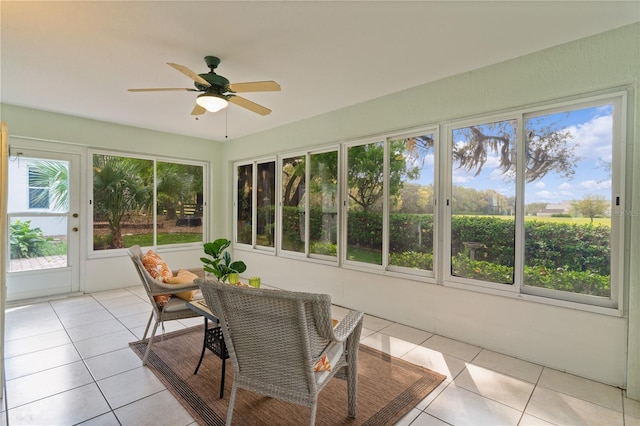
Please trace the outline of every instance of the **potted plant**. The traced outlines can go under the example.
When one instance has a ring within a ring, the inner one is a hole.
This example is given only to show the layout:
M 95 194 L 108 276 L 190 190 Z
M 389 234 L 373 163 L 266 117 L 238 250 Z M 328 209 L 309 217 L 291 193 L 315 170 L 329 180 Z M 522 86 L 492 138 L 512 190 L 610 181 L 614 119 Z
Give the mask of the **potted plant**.
M 226 281 L 230 273 L 243 273 L 246 269 L 246 264 L 242 261 L 232 261 L 230 253 L 226 249 L 230 246 L 231 242 L 227 239 L 223 238 L 219 238 L 212 242 L 206 243 L 204 245 L 204 252 L 212 258 L 202 257 L 200 259 L 203 264 L 203 269 L 215 275 L 219 281 L 224 282 Z

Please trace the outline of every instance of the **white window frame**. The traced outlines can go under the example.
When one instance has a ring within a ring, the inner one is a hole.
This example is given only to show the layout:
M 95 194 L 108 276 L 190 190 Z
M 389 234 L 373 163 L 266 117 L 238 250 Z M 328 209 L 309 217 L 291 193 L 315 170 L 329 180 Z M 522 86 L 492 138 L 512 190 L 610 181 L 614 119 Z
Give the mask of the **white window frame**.
M 196 247 L 201 247 L 206 240 L 208 235 L 208 200 L 209 188 L 208 184 L 209 180 L 209 162 L 199 161 L 170 157 L 152 156 L 127 152 L 102 150 L 100 149 L 89 149 L 87 152 L 87 174 L 90 183 L 87 187 L 87 195 L 90 202 L 88 207 L 87 220 L 87 227 L 90 231 L 87 240 L 88 259 L 105 258 L 115 256 L 120 256 L 126 249 L 94 250 L 94 236 L 93 232 L 94 228 L 93 217 L 94 217 L 93 170 L 93 155 L 104 155 L 153 161 L 154 173 L 153 204 L 153 224 L 154 234 L 152 247 L 159 251 L 163 251 L 189 249 Z M 159 162 L 181 164 L 199 166 L 203 167 L 203 182 L 202 241 L 177 244 L 169 244 L 157 245 L 157 187 L 156 183 L 157 163 Z
M 388 213 L 384 213 L 388 210 L 388 161 L 385 160 L 388 155 L 388 145 L 386 136 L 374 136 L 343 143 L 342 148 L 342 154 L 340 163 L 341 177 L 341 215 L 342 219 L 340 223 L 341 235 L 339 246 L 343 249 L 339 251 L 341 264 L 346 268 L 355 270 L 385 272 L 385 243 L 388 247 L 387 229 Z M 382 261 L 380 265 L 363 262 L 348 260 L 348 212 L 349 202 L 348 161 L 348 152 L 351 147 L 370 144 L 377 144 L 379 143 L 383 144 L 383 205 L 382 210 L 383 214 L 382 233 L 381 237 L 382 243 Z
M 432 237 L 433 241 L 433 270 L 423 270 L 391 265 L 389 264 L 390 220 L 391 218 L 388 185 L 386 185 L 387 191 L 385 198 L 386 202 L 384 227 L 385 231 L 385 239 L 386 243 L 383 247 L 383 266 L 391 275 L 400 274 L 400 276 L 404 276 L 408 275 L 427 279 L 431 282 L 435 282 L 438 265 L 439 253 L 440 249 L 438 244 L 440 215 L 438 209 L 438 203 L 439 173 L 440 161 L 438 161 L 439 149 L 439 126 L 430 126 L 428 127 L 420 128 L 406 132 L 388 135 L 385 143 L 388 145 L 391 141 L 401 139 L 429 135 L 433 135 L 434 143 L 434 171 L 433 182 L 434 188 L 433 203 L 433 233 Z M 385 179 L 389 181 L 390 165 L 390 150 L 387 148 L 385 158 L 386 168 Z
M 625 190 L 624 176 L 626 143 L 626 121 L 627 91 L 614 91 L 600 94 L 582 96 L 567 100 L 547 103 L 531 107 L 524 107 L 509 113 L 489 115 L 451 122 L 445 125 L 447 136 L 447 149 L 444 155 L 446 171 L 445 175 L 446 183 L 441 187 L 444 213 L 442 264 L 443 268 L 442 284 L 451 287 L 519 298 L 526 300 L 620 316 L 623 311 L 624 268 Z M 613 105 L 612 176 L 612 200 L 618 200 L 620 204 L 612 206 L 610 239 L 611 253 L 610 298 L 605 298 L 583 294 L 566 292 L 523 285 L 524 241 L 524 159 L 525 122 L 528 117 L 597 106 L 607 103 Z M 451 275 L 451 208 L 450 204 L 452 183 L 452 133 L 454 129 L 510 119 L 517 120 L 517 158 L 515 238 L 514 285 L 502 284 L 459 277 Z
M 280 234 L 280 214 L 278 206 L 278 201 L 281 196 L 281 191 L 279 187 L 281 184 L 281 170 L 278 166 L 282 163 L 277 156 L 270 156 L 252 160 L 238 161 L 233 164 L 233 228 L 233 248 L 250 249 L 272 254 L 276 254 L 276 248 L 279 247 L 277 236 Z M 258 209 L 257 198 L 257 184 L 258 180 L 257 171 L 258 164 L 263 164 L 273 162 L 275 163 L 274 170 L 275 188 L 274 195 L 276 199 L 274 203 L 274 225 L 276 228 L 274 234 L 274 247 L 257 245 L 257 213 Z M 237 181 L 238 177 L 237 173 L 238 167 L 252 165 L 252 168 L 252 224 L 252 231 L 251 244 L 237 242 L 237 218 L 238 210 L 237 199 L 238 195 L 237 186 Z
M 277 203 L 276 208 L 279 219 L 276 234 L 276 246 L 277 252 L 285 257 L 302 258 L 307 255 L 309 248 L 309 200 L 308 193 L 309 165 L 310 157 L 308 152 L 302 151 L 280 155 L 276 164 L 277 175 L 276 182 Z M 282 199 L 283 195 L 283 176 L 284 160 L 295 157 L 305 157 L 305 199 L 304 203 L 305 221 L 305 229 L 304 250 L 300 252 L 285 249 L 282 247 L 284 226 L 282 222 L 284 218 L 284 207 Z

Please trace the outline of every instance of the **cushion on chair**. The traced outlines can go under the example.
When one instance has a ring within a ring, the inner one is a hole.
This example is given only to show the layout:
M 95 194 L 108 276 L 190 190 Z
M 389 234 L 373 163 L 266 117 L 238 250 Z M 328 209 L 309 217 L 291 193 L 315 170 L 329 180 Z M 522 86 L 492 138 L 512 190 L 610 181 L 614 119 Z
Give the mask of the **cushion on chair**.
M 160 256 L 156 252 L 152 250 L 148 250 L 147 254 L 143 255 L 142 262 L 144 267 L 154 279 L 164 282 L 173 276 L 172 272 L 168 266 Z
M 344 351 L 344 347 L 342 343 L 334 342 L 329 347 L 325 352 L 328 359 L 329 365 L 337 365 Z M 321 371 L 315 371 L 315 375 L 316 383 L 321 384 L 330 377 L 331 367 L 327 370 Z
M 193 282 L 199 276 L 194 273 L 184 269 L 179 269 L 176 275 L 171 277 L 166 280 L 166 283 L 171 284 L 185 284 Z M 191 301 L 196 299 L 196 293 L 200 290 L 192 290 L 183 292 L 179 293 L 176 293 L 176 296 L 187 301 Z
M 171 298 L 171 295 L 169 294 L 162 294 L 164 295 L 159 295 L 153 296 L 154 299 L 158 306 L 162 308 L 168 303 Z
M 173 298 L 164 306 L 163 311 L 166 312 L 173 312 L 185 310 L 190 310 L 186 304 L 187 303 L 185 300 L 178 298 Z
M 142 257 L 142 264 L 152 278 L 162 281 L 172 277 L 173 275 L 169 267 L 159 255 L 154 250 L 148 250 L 147 254 Z M 164 307 L 171 298 L 170 293 L 165 295 L 157 295 L 153 298 L 160 307 Z

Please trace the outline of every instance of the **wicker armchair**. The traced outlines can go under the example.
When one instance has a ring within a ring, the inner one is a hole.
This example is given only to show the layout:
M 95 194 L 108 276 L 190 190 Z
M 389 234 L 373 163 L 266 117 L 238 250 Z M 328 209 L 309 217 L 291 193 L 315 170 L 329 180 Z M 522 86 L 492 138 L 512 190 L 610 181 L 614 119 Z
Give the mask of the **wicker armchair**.
M 242 388 L 268 396 L 311 408 L 310 424 L 315 425 L 318 394 L 336 373 L 347 380 L 348 396 L 348 416 L 354 418 L 356 414 L 358 349 L 363 317 L 363 312 L 351 311 L 333 328 L 331 316 L 331 300 L 329 295 L 239 287 L 199 278 L 193 281 L 198 284 L 208 305 L 219 319 L 227 348 L 235 373 L 226 420 L 227 425 L 231 424 L 237 388 Z M 316 372 L 313 364 L 326 354 L 332 366 L 330 371 Z
M 143 254 L 139 246 L 135 245 L 126 250 L 132 261 L 145 289 L 151 303 L 152 311 L 150 316 L 144 333 L 143 340 L 145 339 L 149 330 L 152 319 L 156 320 L 148 342 L 142 364 L 146 365 L 147 360 L 155 335 L 158 326 L 165 321 L 197 317 L 201 316 L 186 306 L 187 301 L 173 296 L 164 306 L 160 306 L 154 299 L 154 296 L 161 295 L 178 293 L 190 290 L 197 290 L 198 286 L 194 283 L 182 284 L 167 284 L 153 278 L 144 267 L 142 262 Z M 195 273 L 200 276 L 204 276 L 203 269 L 190 269 L 190 271 Z

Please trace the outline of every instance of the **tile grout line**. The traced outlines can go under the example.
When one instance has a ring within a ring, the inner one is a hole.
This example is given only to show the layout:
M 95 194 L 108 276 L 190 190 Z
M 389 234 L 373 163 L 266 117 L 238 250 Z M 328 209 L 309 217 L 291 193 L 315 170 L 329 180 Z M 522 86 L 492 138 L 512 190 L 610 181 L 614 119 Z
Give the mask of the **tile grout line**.
M 84 419 L 81 423 L 88 421 L 92 419 L 106 414 L 110 412 L 112 413 L 120 425 L 121 424 L 114 411 L 112 407 L 102 389 L 99 385 L 94 375 L 88 365 L 84 357 L 80 352 L 76 345 L 76 343 L 71 337 L 68 332 L 67 328 L 62 322 L 59 317 L 58 313 L 52 305 L 52 307 L 62 326 L 65 331 L 78 354 L 84 366 L 92 379 L 95 386 L 104 400 L 106 404 L 110 411 L 105 412 L 93 417 L 88 419 Z M 104 308 L 104 306 L 97 301 L 92 295 L 88 295 L 91 299 L 97 302 Z M 113 315 L 107 308 L 107 312 L 113 316 Z

